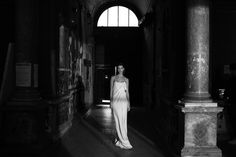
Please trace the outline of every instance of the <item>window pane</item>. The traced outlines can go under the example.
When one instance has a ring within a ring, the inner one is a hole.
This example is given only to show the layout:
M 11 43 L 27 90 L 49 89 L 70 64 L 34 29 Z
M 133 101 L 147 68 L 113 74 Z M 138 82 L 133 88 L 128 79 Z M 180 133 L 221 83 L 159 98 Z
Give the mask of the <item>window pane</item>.
M 97 25 L 99 27 L 103 26 L 108 27 L 106 26 L 113 27 L 118 27 L 116 26 L 125 27 L 130 27 L 128 26 L 134 27 L 138 27 L 138 20 L 136 16 L 132 11 L 125 7 L 121 6 L 114 6 L 104 11 L 100 16 L 98 20 Z
M 128 24 L 128 8 L 127 8 L 120 6 L 119 7 L 119 26 L 126 26 L 127 28 Z
M 130 15 L 129 20 L 129 26 L 136 27 L 138 27 L 138 20 L 135 14 L 130 10 L 129 15 Z
M 108 26 L 118 26 L 118 13 L 117 15 L 118 11 L 117 9 L 119 8 L 116 6 L 114 7 L 109 8 L 108 19 Z
M 101 15 L 99 18 L 97 25 L 98 26 L 107 26 L 107 10 L 105 10 Z

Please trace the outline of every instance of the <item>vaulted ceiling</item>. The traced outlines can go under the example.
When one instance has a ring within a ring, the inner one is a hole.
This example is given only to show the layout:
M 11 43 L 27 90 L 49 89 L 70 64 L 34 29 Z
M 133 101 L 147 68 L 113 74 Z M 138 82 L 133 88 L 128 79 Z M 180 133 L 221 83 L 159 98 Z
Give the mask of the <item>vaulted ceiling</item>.
M 107 6 L 114 4 L 120 5 L 124 5 L 128 7 L 131 7 L 137 13 L 139 17 L 141 17 L 146 14 L 151 7 L 153 2 L 158 1 L 160 0 L 79 0 L 86 5 L 90 12 L 92 16 L 96 16 L 97 12 L 98 11 Z

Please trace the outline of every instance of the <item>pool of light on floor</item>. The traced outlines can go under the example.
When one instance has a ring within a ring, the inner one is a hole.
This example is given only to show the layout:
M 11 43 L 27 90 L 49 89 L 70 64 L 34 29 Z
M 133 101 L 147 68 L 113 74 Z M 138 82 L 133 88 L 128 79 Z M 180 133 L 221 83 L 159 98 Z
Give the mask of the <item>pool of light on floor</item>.
M 100 107 L 110 107 L 110 104 L 98 104 L 95 106 Z

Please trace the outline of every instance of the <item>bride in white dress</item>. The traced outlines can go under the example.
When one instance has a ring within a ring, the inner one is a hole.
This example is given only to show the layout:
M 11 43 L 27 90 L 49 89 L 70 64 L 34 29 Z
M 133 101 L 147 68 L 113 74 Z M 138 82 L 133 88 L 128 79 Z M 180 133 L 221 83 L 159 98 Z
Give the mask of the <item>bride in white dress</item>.
M 127 113 L 130 109 L 129 96 L 129 80 L 123 74 L 124 70 L 124 66 L 121 64 L 119 64 L 117 68 L 118 68 L 118 75 L 112 76 L 111 81 L 110 95 L 111 101 L 111 109 L 112 109 L 115 122 L 115 123 L 116 132 L 118 137 L 119 138 L 115 139 L 115 145 L 123 149 L 132 149 L 132 146 L 129 141 L 127 134 Z

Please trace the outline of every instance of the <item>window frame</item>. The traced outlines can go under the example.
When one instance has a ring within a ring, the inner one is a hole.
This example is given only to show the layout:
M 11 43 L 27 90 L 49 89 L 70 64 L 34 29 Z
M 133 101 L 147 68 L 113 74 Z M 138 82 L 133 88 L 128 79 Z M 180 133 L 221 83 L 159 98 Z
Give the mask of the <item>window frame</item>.
M 130 9 L 127 7 L 119 5 L 115 5 L 115 6 L 112 6 L 106 9 L 99 15 L 96 26 L 99 27 L 139 27 L 139 23 L 137 15 Z M 117 17 L 113 17 L 116 18 L 117 18 L 117 25 L 109 25 L 109 9 L 113 8 L 114 10 L 114 7 L 116 7 L 117 11 Z M 124 25 L 120 26 L 120 16 L 122 13 L 120 11 L 120 7 L 122 7 L 128 10 L 127 19 L 128 24 L 126 25 Z M 131 19 L 136 22 L 135 23 L 134 25 L 134 22 L 131 26 L 130 21 L 131 21 L 130 18 L 131 14 L 135 15 L 135 19 Z M 101 18 L 102 20 L 102 18 L 106 20 L 104 21 L 100 21 Z M 106 16 L 105 18 L 101 16 Z M 106 15 L 104 14 L 105 12 L 106 14 Z

